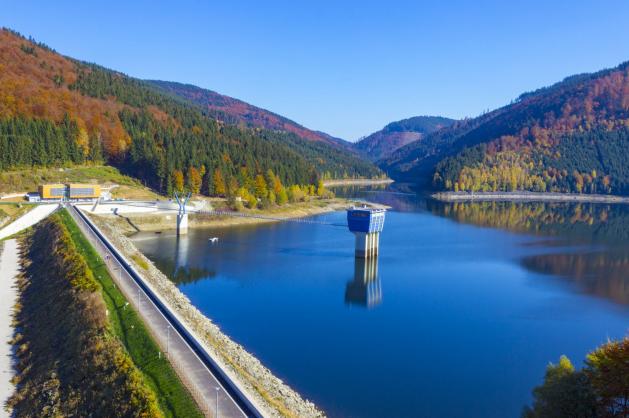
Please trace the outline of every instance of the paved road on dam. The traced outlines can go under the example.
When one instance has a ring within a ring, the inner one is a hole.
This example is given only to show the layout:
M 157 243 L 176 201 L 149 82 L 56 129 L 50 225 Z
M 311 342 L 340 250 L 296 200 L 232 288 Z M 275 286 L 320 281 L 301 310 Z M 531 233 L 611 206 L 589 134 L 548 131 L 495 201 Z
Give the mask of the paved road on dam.
M 259 409 L 252 409 L 248 402 L 253 402 L 248 398 L 243 402 L 242 397 L 234 396 L 234 390 L 244 390 L 236 383 L 222 375 L 223 371 L 212 370 L 212 366 L 198 348 L 191 347 L 189 341 L 177 331 L 182 326 L 171 319 L 156 304 L 165 304 L 156 293 L 146 287 L 146 283 L 139 285 L 128 266 L 121 265 L 115 255 L 99 236 L 92 225 L 88 225 L 86 220 L 72 207 L 67 208 L 85 235 L 106 263 L 108 270 L 123 293 L 140 314 L 145 323 L 170 360 L 187 387 L 191 388 L 192 393 L 200 407 L 206 415 L 216 417 L 235 417 L 262 416 Z M 229 385 L 237 385 L 237 389 Z M 169 315 L 174 315 L 171 310 Z M 157 296 L 158 300 L 152 299 Z

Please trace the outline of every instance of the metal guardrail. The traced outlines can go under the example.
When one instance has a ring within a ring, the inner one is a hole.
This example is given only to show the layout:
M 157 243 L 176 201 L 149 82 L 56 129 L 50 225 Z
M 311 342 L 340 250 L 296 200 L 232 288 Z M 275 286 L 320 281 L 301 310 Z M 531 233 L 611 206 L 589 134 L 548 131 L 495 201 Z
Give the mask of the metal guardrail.
M 116 259 L 118 263 L 157 308 L 163 316 L 208 369 L 214 377 L 247 417 L 263 418 L 264 416 L 242 391 L 212 358 L 205 349 L 180 321 L 150 288 L 146 285 L 141 277 L 101 232 L 92 223 L 79 209 L 72 205 L 72 209 L 100 242 Z

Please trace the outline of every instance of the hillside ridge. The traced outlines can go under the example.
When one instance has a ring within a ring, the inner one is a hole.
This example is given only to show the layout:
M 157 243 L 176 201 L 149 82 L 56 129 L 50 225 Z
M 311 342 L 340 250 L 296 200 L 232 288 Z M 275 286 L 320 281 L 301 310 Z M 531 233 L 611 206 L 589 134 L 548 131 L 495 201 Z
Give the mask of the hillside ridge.
M 214 118 L 230 124 L 242 124 L 247 127 L 273 130 L 293 133 L 304 139 L 324 142 L 331 145 L 348 147 L 349 143 L 340 138 L 336 138 L 326 133 L 309 129 L 290 119 L 269 110 L 253 105 L 242 100 L 191 84 L 160 80 L 143 80 L 162 90 L 195 103 L 208 112 Z
M 615 67 L 588 74 L 570 76 L 555 84 L 522 94 L 512 103 L 477 117 L 458 121 L 450 126 L 427 135 L 423 139 L 402 147 L 378 163 L 390 176 L 439 190 L 484 191 L 512 191 L 517 190 L 589 193 L 629 193 L 629 175 L 621 162 L 629 157 L 628 135 L 629 121 L 629 63 L 625 62 Z
M 417 116 L 389 123 L 382 129 L 362 138 L 354 144 L 354 148 L 372 161 L 377 161 L 387 157 L 400 148 L 410 143 L 420 140 L 426 135 L 445 127 L 450 126 L 455 120 L 439 116 Z

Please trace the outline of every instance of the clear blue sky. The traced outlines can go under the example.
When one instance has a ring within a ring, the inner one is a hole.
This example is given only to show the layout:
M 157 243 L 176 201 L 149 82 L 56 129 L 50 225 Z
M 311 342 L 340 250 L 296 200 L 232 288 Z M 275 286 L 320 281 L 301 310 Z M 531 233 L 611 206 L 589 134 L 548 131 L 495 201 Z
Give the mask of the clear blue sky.
M 30 35 L 69 56 L 100 64 L 136 77 L 178 81 L 199 85 L 246 101 L 288 117 L 308 127 L 352 140 L 381 128 L 390 121 L 417 115 L 430 114 L 461 118 L 506 104 L 519 94 L 552 83 L 574 73 L 593 71 L 629 60 L 629 0 L 582 1 L 536 0 L 520 1 L 340 1 L 196 1 L 182 0 L 168 4 L 158 1 L 111 1 L 103 2 L 1 0 L 0 24 Z

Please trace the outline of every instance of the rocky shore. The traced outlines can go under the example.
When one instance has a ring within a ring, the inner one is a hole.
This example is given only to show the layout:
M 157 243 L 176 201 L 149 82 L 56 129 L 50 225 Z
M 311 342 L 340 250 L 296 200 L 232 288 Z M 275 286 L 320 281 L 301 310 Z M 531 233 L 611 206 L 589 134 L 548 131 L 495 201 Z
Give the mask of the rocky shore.
M 219 216 L 194 213 L 189 214 L 189 228 L 221 228 L 239 225 L 277 222 L 277 220 L 262 218 L 262 217 L 275 218 L 299 218 L 337 211 L 344 210 L 352 206 L 353 202 L 339 198 L 320 200 L 292 204 L 271 210 L 259 211 L 248 211 L 243 213 L 262 215 L 261 218 L 245 217 Z M 171 230 L 176 228 L 176 213 L 168 212 L 166 213 L 124 213 L 117 215 L 99 215 L 106 217 L 109 223 L 113 223 L 125 236 L 139 231 L 150 232 Z
M 395 182 L 391 179 L 340 179 L 338 180 L 328 180 L 324 181 L 324 185 L 327 187 L 348 185 L 359 185 L 357 186 L 364 185 L 364 186 L 371 185 L 376 185 L 389 184 Z
M 525 192 L 520 192 L 441 192 L 433 194 L 432 197 L 438 200 L 448 202 L 471 201 L 539 201 L 563 202 L 605 203 L 624 204 L 629 203 L 629 197 L 611 195 L 589 194 L 563 193 L 537 192 Z
M 89 216 L 107 236 L 152 286 L 187 323 L 197 334 L 203 338 L 205 344 L 217 358 L 221 359 L 224 367 L 231 370 L 251 395 L 256 397 L 260 404 L 265 406 L 269 417 L 325 417 L 324 413 L 311 402 L 303 398 L 276 376 L 256 358 L 222 332 L 219 327 L 201 313 L 190 301 L 151 261 L 138 251 L 134 244 L 124 235 L 126 231 L 118 226 L 99 216 L 91 215 Z

